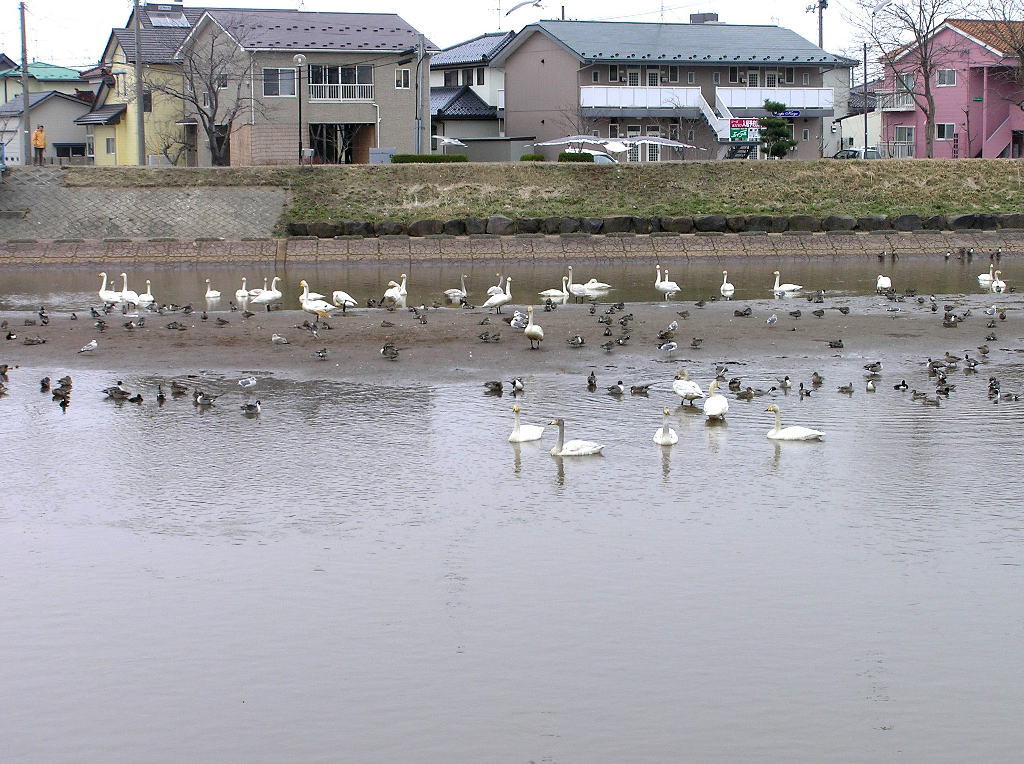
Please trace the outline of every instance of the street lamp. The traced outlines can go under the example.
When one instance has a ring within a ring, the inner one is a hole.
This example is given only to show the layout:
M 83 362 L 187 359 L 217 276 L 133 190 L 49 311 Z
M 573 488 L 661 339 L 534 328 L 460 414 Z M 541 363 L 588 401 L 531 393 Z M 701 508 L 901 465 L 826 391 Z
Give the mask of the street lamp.
M 300 165 L 302 164 L 303 152 L 302 123 L 302 68 L 306 61 L 306 57 L 302 54 L 297 54 L 293 56 L 293 61 L 296 65 L 296 75 L 297 119 L 298 151 L 298 161 Z

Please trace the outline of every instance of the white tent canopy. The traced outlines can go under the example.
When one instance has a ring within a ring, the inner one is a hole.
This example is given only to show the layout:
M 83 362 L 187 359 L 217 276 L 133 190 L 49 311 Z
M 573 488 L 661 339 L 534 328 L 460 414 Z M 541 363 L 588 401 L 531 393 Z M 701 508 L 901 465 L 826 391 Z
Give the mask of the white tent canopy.
M 707 150 L 704 148 L 656 136 L 633 136 L 626 138 L 618 138 L 612 139 L 589 135 L 574 135 L 533 144 L 537 146 L 554 146 L 586 143 L 605 147 L 606 151 L 613 153 L 621 153 L 627 151 L 631 148 L 644 145 L 656 145 L 669 148 Z

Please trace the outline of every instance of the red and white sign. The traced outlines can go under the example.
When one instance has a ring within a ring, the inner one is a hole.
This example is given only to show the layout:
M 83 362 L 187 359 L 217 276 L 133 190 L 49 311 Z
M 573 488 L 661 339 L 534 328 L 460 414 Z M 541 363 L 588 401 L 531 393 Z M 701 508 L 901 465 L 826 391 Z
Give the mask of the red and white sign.
M 757 118 L 745 118 L 741 119 L 730 119 L 730 129 L 759 129 L 761 127 Z

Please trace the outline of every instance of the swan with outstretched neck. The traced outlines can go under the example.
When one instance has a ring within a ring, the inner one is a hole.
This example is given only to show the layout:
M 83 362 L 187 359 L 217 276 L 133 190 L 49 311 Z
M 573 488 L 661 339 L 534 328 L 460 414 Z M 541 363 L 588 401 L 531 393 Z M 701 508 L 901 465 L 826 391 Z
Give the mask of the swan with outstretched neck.
M 501 307 L 511 301 L 511 279 L 509 276 L 505 281 L 505 291 L 499 294 L 490 296 L 481 307 L 485 309 L 495 308 L 496 313 L 500 313 Z
M 774 285 L 772 291 L 777 294 L 780 293 L 785 293 L 798 291 L 802 289 L 802 285 L 800 285 L 789 283 L 784 283 L 780 284 L 780 271 L 774 271 L 773 274 L 775 277 Z
M 219 291 L 212 289 L 211 284 L 211 279 L 207 278 L 205 281 L 206 285 L 206 291 L 204 295 L 205 299 L 212 300 L 221 298 L 221 293 Z
M 779 407 L 773 403 L 764 410 L 767 412 L 773 412 L 775 416 L 775 426 L 767 434 L 767 438 L 774 440 L 793 441 L 799 441 L 820 440 L 825 434 L 824 432 L 801 426 L 791 426 L 783 428 L 781 425 L 781 415 Z
M 726 297 L 733 296 L 736 287 L 728 281 L 728 272 L 723 270 L 723 281 L 720 290 L 721 294 Z
M 120 293 L 120 301 L 133 305 L 137 305 L 139 300 L 139 295 L 135 292 L 128 289 L 126 273 L 122 272 L 120 275 L 122 279 L 122 289 Z
M 151 281 L 146 279 L 146 291 L 137 297 L 137 301 L 139 305 L 149 305 L 153 303 L 155 299 L 151 291 Z
M 444 294 L 447 299 L 452 302 L 457 302 L 468 297 L 468 292 L 465 283 L 466 275 L 462 274 L 460 277 L 460 288 L 453 288 L 444 291 Z
M 672 445 L 678 442 L 678 435 L 669 425 L 669 416 L 670 412 L 668 408 L 663 408 L 663 425 L 655 433 L 653 437 L 653 442 L 659 445 L 666 446 Z
M 669 275 L 666 267 L 663 280 L 660 264 L 657 264 L 656 279 L 654 286 L 659 291 L 665 294 L 666 299 L 681 290 L 676 282 L 669 280 Z
M 99 298 L 105 303 L 115 303 L 120 302 L 120 292 L 107 289 L 107 281 L 108 277 L 106 272 L 102 272 L 99 274 L 102 278 L 102 283 L 98 293 Z
M 533 320 L 533 314 L 534 310 L 532 306 L 527 307 L 528 322 L 524 330 L 524 334 L 530 341 L 531 345 L 531 349 L 539 349 L 540 345 L 544 338 L 543 328 L 539 324 L 535 324 Z
M 300 280 L 299 285 L 303 290 L 299 299 L 303 311 L 316 316 L 316 323 L 322 318 L 326 320 L 330 312 L 335 306 L 323 299 L 316 299 L 312 298 L 309 292 L 308 283 L 304 280 Z
M 246 284 L 247 280 L 246 277 L 243 277 L 241 287 L 240 289 L 236 290 L 235 295 L 236 300 L 240 301 L 240 302 L 248 300 L 250 296 L 249 290 L 247 288 Z
M 567 442 L 564 439 L 564 419 L 558 418 L 551 421 L 550 424 L 558 426 L 559 431 L 557 443 L 550 451 L 551 455 L 560 457 L 571 456 L 578 456 L 595 455 L 600 454 L 604 446 L 595 442 L 574 439 Z
M 983 273 L 978 275 L 977 279 L 979 283 L 983 286 L 990 286 L 994 279 L 994 263 L 990 263 L 990 269 L 988 273 Z
M 569 295 L 566 285 L 568 277 L 563 275 L 561 278 L 561 289 L 548 289 L 538 293 L 539 296 L 548 297 L 568 297 Z
M 514 420 L 514 425 L 511 433 L 508 438 L 508 442 L 515 443 L 528 442 L 538 440 L 542 437 L 545 427 L 538 425 L 531 425 L 521 424 L 520 417 L 520 406 L 517 404 L 513 406 Z
M 283 296 L 280 290 L 277 289 L 277 283 L 281 277 L 274 276 L 269 289 L 262 290 L 260 293 L 251 299 L 252 306 L 261 305 L 266 305 L 269 312 L 271 303 L 281 300 Z

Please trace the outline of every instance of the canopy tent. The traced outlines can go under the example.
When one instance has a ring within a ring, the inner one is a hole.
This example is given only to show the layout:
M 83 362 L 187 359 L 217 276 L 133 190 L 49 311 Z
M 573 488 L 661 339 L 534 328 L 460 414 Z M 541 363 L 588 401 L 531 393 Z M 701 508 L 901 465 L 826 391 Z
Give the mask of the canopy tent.
M 597 136 L 589 135 L 574 135 L 562 138 L 558 138 L 543 142 L 535 143 L 534 146 L 549 146 L 564 145 L 580 143 L 590 143 L 602 145 L 608 143 L 608 139 L 603 139 Z
M 438 135 L 434 135 L 431 137 L 444 146 L 449 146 L 447 145 L 466 147 L 466 144 L 456 138 Z
M 637 146 L 644 145 L 656 145 L 669 148 L 690 149 L 706 150 L 705 148 L 683 143 L 669 139 L 656 136 L 636 136 L 627 138 L 620 140 L 624 144 Z

